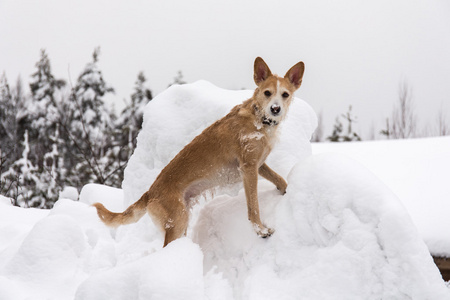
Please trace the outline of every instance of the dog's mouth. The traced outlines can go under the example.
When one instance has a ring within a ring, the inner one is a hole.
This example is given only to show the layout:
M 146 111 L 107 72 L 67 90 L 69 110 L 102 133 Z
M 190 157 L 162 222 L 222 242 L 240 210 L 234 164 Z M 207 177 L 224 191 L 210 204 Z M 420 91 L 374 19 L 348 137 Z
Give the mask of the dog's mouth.
M 278 125 L 279 121 L 274 120 L 270 118 L 265 115 L 263 115 L 261 120 L 263 125 L 274 126 Z M 258 105 L 254 105 L 253 107 L 255 111 L 255 112 L 260 113 L 260 109 L 256 106 Z
M 262 121 L 263 124 L 270 126 L 274 126 L 278 125 L 278 121 L 272 119 L 267 117 L 268 116 L 263 116 Z

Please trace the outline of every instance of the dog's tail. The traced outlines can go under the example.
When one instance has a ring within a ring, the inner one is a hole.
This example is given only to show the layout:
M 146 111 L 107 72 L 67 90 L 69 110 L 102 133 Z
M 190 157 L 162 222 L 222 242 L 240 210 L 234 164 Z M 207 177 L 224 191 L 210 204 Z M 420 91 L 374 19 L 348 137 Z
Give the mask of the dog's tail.
M 147 193 L 143 193 L 145 194 L 136 202 L 130 206 L 122 213 L 116 213 L 112 212 L 105 208 L 103 204 L 99 203 L 94 203 L 93 206 L 96 207 L 99 218 L 108 226 L 113 227 L 117 227 L 121 225 L 136 223 L 146 212 L 148 202 Z

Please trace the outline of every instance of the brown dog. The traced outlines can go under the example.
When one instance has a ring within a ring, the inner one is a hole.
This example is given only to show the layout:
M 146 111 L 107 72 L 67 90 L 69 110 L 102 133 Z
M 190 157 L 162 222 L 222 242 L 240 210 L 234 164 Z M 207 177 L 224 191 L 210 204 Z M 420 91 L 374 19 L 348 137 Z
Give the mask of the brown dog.
M 115 227 L 136 222 L 147 212 L 153 220 L 165 233 L 164 246 L 186 233 L 190 207 L 196 198 L 207 190 L 243 180 L 248 210 L 248 217 L 258 235 L 265 238 L 275 231 L 264 226 L 260 219 L 257 192 L 258 174 L 273 183 L 282 194 L 286 193 L 287 184 L 285 180 L 266 165 L 265 161 L 271 150 L 276 139 L 277 125 L 284 119 L 295 91 L 300 87 L 304 70 L 303 62 L 296 63 L 283 78 L 272 74 L 266 63 L 259 56 L 254 62 L 254 80 L 257 87 L 252 97 L 232 109 L 230 113 L 207 128 L 182 149 L 161 172 L 149 190 L 142 195 L 140 199 L 122 213 L 112 213 L 99 203 L 94 204 L 101 219 L 106 225 Z

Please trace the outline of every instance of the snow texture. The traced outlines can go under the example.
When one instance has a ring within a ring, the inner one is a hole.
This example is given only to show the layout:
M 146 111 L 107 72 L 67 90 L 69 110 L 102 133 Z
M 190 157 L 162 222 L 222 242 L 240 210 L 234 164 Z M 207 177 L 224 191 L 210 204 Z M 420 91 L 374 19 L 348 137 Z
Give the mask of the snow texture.
M 198 82 L 190 85 L 174 86 L 158 96 L 146 107 L 143 130 L 139 135 L 138 146 L 127 169 L 123 190 L 97 185 L 88 185 L 83 188 L 77 201 L 61 198 L 50 211 L 14 207 L 6 200 L 0 198 L 0 299 L 74 299 L 78 300 L 99 299 L 322 299 L 450 299 L 450 294 L 409 216 L 397 198 L 386 186 L 364 167 L 352 160 L 336 154 L 311 155 L 310 136 L 316 125 L 316 118 L 310 107 L 300 99 L 295 99 L 281 133 L 279 143 L 268 159 L 268 164 L 288 180 L 287 193 L 282 196 L 271 183 L 260 178 L 258 190 L 263 221 L 276 232 L 268 239 L 258 238 L 247 219 L 244 191 L 239 187 L 232 193 L 217 193 L 213 200 L 203 201 L 193 209 L 188 237 L 176 240 L 162 249 L 163 237 L 146 215 L 136 224 L 109 229 L 98 218 L 92 203 L 98 201 L 119 212 L 148 188 L 159 171 L 180 149 L 205 127 L 225 114 L 234 105 L 251 96 L 251 91 L 232 92 L 219 89 L 206 82 Z
M 353 158 L 369 169 L 379 178 L 396 194 L 407 209 L 431 253 L 437 256 L 450 257 L 450 237 L 444 228 L 450 228 L 450 219 L 448 215 L 450 211 L 450 188 L 449 182 L 450 159 L 450 137 L 439 137 L 435 138 L 352 143 L 331 143 L 313 144 L 313 153 L 325 153 L 329 152 L 340 153 Z
M 446 299 L 449 295 L 423 241 L 419 237 L 410 218 L 394 194 L 371 173 L 354 161 L 339 155 L 324 154 L 317 156 L 312 156 L 294 167 L 288 178 L 288 190 L 285 196 L 278 195 L 268 183 L 261 184 L 260 193 L 263 219 L 277 231 L 270 239 L 264 240 L 256 237 L 245 218 L 246 212 L 245 196 L 242 192 L 236 197 L 223 196 L 207 204 L 201 213 L 192 239 L 202 248 L 205 257 L 204 264 L 205 272 L 213 270 L 227 278 L 233 288 L 236 299 Z

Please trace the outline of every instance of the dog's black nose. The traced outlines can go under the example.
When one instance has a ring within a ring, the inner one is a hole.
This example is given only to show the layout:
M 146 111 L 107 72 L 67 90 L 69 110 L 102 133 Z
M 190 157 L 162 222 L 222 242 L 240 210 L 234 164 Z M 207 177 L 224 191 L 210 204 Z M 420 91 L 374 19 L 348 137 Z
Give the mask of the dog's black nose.
M 273 104 L 270 109 L 271 109 L 272 114 L 275 115 L 279 114 L 281 110 L 281 107 L 277 104 Z

